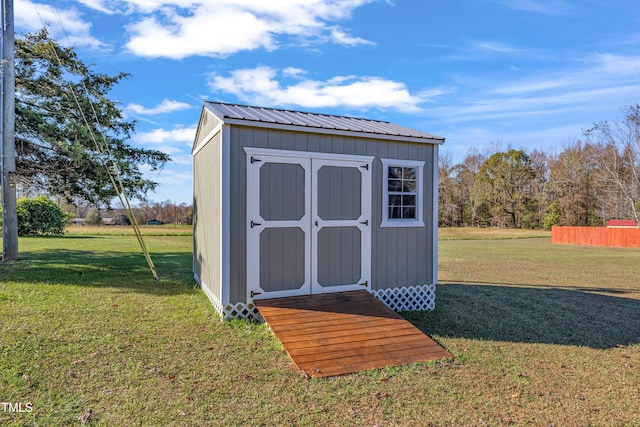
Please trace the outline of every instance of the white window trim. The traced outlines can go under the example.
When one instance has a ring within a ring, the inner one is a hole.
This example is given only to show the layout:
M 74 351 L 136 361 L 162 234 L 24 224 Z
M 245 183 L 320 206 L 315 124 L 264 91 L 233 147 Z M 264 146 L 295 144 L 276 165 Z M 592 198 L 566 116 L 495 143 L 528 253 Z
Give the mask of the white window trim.
M 421 161 L 394 159 L 380 159 L 383 171 L 382 176 L 382 188 L 383 192 L 382 199 L 382 221 L 379 227 L 425 227 L 423 216 L 423 211 L 424 177 L 423 173 L 425 161 Z M 388 214 L 389 210 L 388 177 L 388 171 L 390 166 L 403 167 L 412 167 L 417 168 L 417 182 L 416 197 L 417 195 L 416 207 L 417 219 L 389 219 Z

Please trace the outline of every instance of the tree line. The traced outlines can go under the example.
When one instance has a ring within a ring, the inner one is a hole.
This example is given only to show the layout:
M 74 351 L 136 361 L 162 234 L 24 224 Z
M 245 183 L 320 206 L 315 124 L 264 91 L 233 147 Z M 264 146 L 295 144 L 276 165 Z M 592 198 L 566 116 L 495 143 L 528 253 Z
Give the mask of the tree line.
M 156 220 L 164 224 L 182 224 L 191 225 L 193 218 L 193 205 L 185 203 L 176 203 L 170 200 L 166 200 L 161 202 L 143 202 L 132 208 L 132 212 L 135 217 L 138 224 L 146 224 L 147 221 Z M 113 208 L 105 209 L 101 209 L 85 204 L 75 204 L 66 202 L 64 199 L 58 198 L 58 203 L 64 212 L 68 212 L 71 218 L 83 218 L 83 225 L 99 225 L 103 224 L 103 220 L 108 218 L 111 220 L 110 225 L 130 225 L 127 212 L 123 209 Z
M 512 148 L 487 154 L 471 149 L 459 164 L 453 164 L 447 154 L 441 157 L 439 163 L 439 226 L 486 226 L 528 228 L 549 228 L 554 225 L 591 226 L 602 225 L 609 219 L 633 219 L 640 224 L 640 105 L 621 107 L 623 118 L 610 122 L 606 121 L 595 123 L 592 128 L 584 132 L 584 138 L 576 140 L 554 150 L 534 150 L 529 152 Z

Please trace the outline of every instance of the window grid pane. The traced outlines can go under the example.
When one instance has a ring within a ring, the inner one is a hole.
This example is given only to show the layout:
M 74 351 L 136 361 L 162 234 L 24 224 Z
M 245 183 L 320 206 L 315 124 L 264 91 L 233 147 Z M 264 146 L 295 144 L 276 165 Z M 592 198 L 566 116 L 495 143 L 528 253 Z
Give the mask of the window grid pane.
M 417 211 L 416 207 L 417 193 L 417 168 L 413 167 L 408 167 L 390 166 L 388 169 L 388 219 L 417 219 Z

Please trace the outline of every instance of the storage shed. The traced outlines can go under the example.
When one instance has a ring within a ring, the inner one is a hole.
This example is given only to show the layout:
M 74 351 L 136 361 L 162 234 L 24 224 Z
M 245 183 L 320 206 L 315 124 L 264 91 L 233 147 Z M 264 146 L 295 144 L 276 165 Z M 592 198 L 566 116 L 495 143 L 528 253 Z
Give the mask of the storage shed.
M 633 220 L 627 220 L 611 219 L 613 220 L 608 220 L 606 223 L 606 227 L 611 228 L 636 228 L 640 225 Z
M 386 122 L 366 119 L 212 102 L 204 102 L 193 148 L 194 192 L 194 276 L 223 320 L 236 317 L 260 318 L 253 301 L 260 299 L 366 289 L 395 311 L 434 309 L 437 275 L 437 228 L 438 150 L 443 138 Z

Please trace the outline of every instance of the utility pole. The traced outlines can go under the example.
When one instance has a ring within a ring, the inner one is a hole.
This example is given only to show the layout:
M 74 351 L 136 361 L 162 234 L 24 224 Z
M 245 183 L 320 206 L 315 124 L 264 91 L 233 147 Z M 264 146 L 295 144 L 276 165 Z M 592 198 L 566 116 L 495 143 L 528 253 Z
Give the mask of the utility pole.
M 14 66 L 15 62 L 14 29 L 14 17 L 13 0 L 2 0 L 1 16 L 2 34 L 1 52 L 2 62 L 2 95 L 0 101 L 1 118 L 2 122 L 1 131 L 1 168 L 2 236 L 3 246 L 2 261 L 18 260 L 18 234 L 16 204 L 15 174 L 16 170 L 15 139 L 15 81 Z

